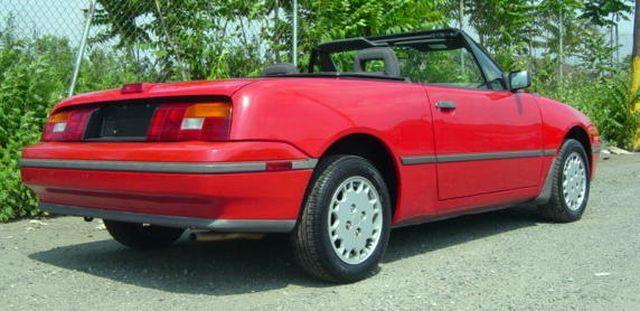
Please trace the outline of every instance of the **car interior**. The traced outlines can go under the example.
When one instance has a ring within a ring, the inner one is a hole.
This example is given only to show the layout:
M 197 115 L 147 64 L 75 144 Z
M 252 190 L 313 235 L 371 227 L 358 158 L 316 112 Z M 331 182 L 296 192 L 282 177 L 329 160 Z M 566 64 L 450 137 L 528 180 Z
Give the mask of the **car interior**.
M 506 79 L 501 69 L 487 56 L 486 52 L 463 33 L 455 30 L 430 31 L 398 36 L 393 35 L 377 37 L 362 37 L 332 41 L 320 44 L 313 52 L 308 73 L 301 73 L 293 64 L 281 63 L 270 65 L 263 72 L 263 76 L 350 76 L 401 80 L 420 83 L 461 88 L 503 90 L 507 88 Z

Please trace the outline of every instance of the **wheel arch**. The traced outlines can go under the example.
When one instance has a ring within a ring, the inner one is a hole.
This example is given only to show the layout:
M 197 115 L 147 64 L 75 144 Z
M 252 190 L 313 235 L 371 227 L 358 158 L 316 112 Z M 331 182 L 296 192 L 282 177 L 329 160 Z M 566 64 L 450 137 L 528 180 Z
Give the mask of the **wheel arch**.
M 566 128 L 568 129 L 563 132 L 565 133 L 558 145 L 556 151 L 556 155 L 551 163 L 541 188 L 541 191 L 539 195 L 531 201 L 534 204 L 539 205 L 546 204 L 549 200 L 551 196 L 551 187 L 553 174 L 555 173 L 554 169 L 556 161 L 559 160 L 557 156 L 565 142 L 569 139 L 573 139 L 579 142 L 583 147 L 587 156 L 589 177 L 591 178 L 593 170 L 592 171 L 593 160 L 592 149 L 587 130 L 580 124 L 574 124 Z
M 589 174 L 591 174 L 591 169 L 593 166 L 593 160 L 592 149 L 590 139 L 588 133 L 586 129 L 579 125 L 573 125 L 566 133 L 563 142 L 569 139 L 573 139 L 578 141 L 582 145 L 585 150 L 589 164 Z
M 371 162 L 380 172 L 387 185 L 392 204 L 391 207 L 392 219 L 395 214 L 400 191 L 399 168 L 399 164 L 387 143 L 375 135 L 368 133 L 357 132 L 355 133 L 350 133 L 340 137 L 329 144 L 320 157 L 320 160 L 330 155 L 345 154 L 361 156 Z

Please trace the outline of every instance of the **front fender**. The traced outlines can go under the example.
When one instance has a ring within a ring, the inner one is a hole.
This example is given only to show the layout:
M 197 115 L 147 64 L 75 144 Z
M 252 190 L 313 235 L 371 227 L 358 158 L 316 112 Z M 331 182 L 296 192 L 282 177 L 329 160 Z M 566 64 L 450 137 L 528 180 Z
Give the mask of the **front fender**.
M 544 149 L 550 149 L 559 150 L 568 133 L 574 128 L 578 127 L 588 134 L 591 148 L 599 148 L 601 144 L 597 129 L 591 120 L 584 114 L 578 110 L 568 105 L 543 97 L 536 97 L 541 111 L 543 123 L 543 129 Z

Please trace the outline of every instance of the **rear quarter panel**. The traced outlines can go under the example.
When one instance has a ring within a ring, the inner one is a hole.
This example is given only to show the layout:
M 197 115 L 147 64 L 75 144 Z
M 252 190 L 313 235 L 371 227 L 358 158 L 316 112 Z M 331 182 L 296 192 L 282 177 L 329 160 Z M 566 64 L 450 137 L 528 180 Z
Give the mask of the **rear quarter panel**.
M 398 81 L 310 78 L 279 78 L 258 81 L 244 87 L 233 95 L 234 108 L 231 134 L 233 140 L 255 140 L 282 141 L 295 146 L 311 157 L 318 158 L 336 141 L 350 134 L 368 134 L 381 140 L 393 156 L 399 182 L 398 195 L 394 222 L 432 212 L 436 192 L 435 181 L 435 167 L 431 165 L 421 166 L 402 166 L 399 161 L 401 156 L 434 154 L 431 115 L 425 90 L 420 85 Z
M 298 147 L 313 157 L 318 157 L 336 140 L 351 133 L 367 133 L 375 136 L 386 142 L 396 156 L 414 153 L 422 153 L 433 149 L 433 139 L 431 133 L 430 115 L 425 92 L 420 86 L 408 83 L 380 81 L 312 78 L 283 78 L 259 81 L 244 87 L 233 96 L 234 106 L 232 132 L 232 139 L 267 140 L 285 141 Z

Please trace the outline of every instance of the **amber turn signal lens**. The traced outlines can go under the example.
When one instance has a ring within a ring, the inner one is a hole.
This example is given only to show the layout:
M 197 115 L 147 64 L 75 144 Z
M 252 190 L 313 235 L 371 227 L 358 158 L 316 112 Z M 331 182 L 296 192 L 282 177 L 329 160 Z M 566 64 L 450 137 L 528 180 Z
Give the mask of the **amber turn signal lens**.
M 66 112 L 64 112 L 56 113 L 50 116 L 48 120 L 48 123 L 53 123 L 66 122 L 68 119 L 70 112 L 68 111 Z
M 226 118 L 230 116 L 231 112 L 231 106 L 227 103 L 200 103 L 198 104 L 194 104 L 188 107 L 185 112 L 184 118 L 209 118 L 213 117 L 222 118 Z

